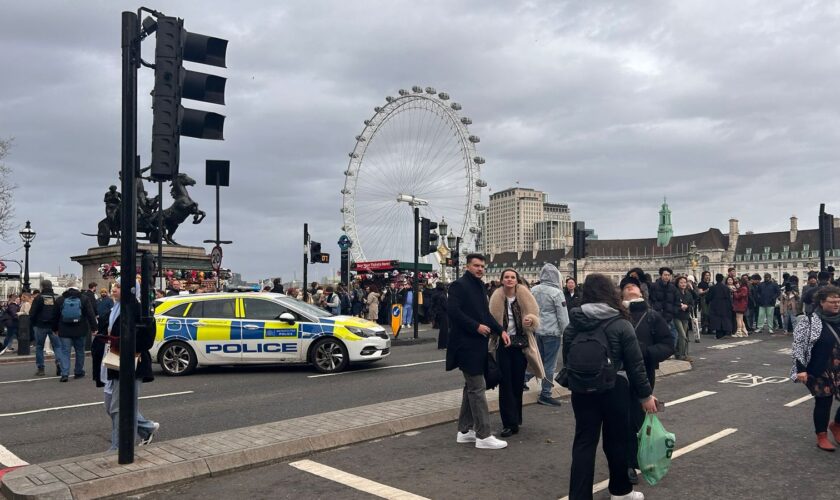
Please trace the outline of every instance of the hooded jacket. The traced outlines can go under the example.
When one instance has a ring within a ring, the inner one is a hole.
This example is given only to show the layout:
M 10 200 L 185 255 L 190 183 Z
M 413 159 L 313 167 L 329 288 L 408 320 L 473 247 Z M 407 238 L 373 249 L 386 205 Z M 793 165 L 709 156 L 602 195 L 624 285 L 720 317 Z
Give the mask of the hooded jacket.
M 778 284 L 772 281 L 764 280 L 757 287 L 757 305 L 760 307 L 771 307 L 775 306 L 776 301 L 779 297 L 781 293 L 781 290 Z
M 561 288 L 562 277 L 560 272 L 553 264 L 547 263 L 543 267 L 540 273 L 540 284 L 535 286 L 531 290 L 539 308 L 539 326 L 535 331 L 536 335 L 560 336 L 568 325 L 569 320 L 566 297 Z
M 633 325 L 625 319 L 618 319 L 607 326 L 605 333 L 609 345 L 610 355 L 616 369 L 620 372 L 625 370 L 627 379 L 633 391 L 642 401 L 646 400 L 651 396 L 652 392 L 646 373 L 645 365 Z M 570 323 L 563 336 L 563 347 L 562 354 L 565 365 L 569 348 L 576 336 L 595 330 L 602 323 L 618 316 L 619 312 L 606 304 L 600 303 L 588 303 L 572 310 L 570 314 Z
M 666 282 L 660 278 L 649 287 L 649 306 L 663 315 L 664 319 L 669 322 L 674 319 L 679 308 L 679 301 L 677 288 L 672 281 Z
M 668 325 L 662 316 L 656 311 L 650 308 L 645 300 L 630 302 L 628 306 L 644 361 L 649 381 L 653 381 L 655 377 L 655 370 L 659 367 L 659 363 L 667 359 L 674 354 L 675 349 Z
M 52 329 L 54 316 L 57 312 L 55 305 L 57 299 L 52 288 L 44 288 L 40 294 L 34 300 L 30 312 L 30 319 L 33 326 L 41 328 L 48 328 Z

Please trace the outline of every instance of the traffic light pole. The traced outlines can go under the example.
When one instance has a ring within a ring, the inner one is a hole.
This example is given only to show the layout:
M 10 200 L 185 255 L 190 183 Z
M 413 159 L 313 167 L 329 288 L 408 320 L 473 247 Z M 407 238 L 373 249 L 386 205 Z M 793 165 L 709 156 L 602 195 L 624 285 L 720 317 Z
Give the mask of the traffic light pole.
M 575 282 L 576 286 L 578 282 L 578 261 L 575 257 L 575 259 L 573 259 L 573 278 Z
M 414 277 L 412 281 L 412 287 L 413 291 L 412 298 L 412 308 L 413 338 L 418 340 L 419 330 L 418 312 L 419 300 L 418 293 L 419 289 L 417 285 L 419 280 L 419 252 L 420 248 L 419 233 L 420 218 L 419 213 L 419 209 L 416 205 L 414 208 Z
M 308 223 L 304 223 L 304 234 L 303 238 L 304 242 L 303 265 L 303 298 L 304 302 L 308 302 L 308 250 L 309 240 L 308 227 Z
M 133 463 L 134 459 L 136 401 L 135 368 L 134 359 L 136 343 L 135 332 L 135 311 L 136 305 L 134 290 L 136 286 L 134 269 L 136 264 L 136 207 L 135 192 L 137 169 L 137 72 L 140 61 L 139 16 L 133 12 L 122 12 L 122 148 L 121 176 L 123 194 L 121 202 L 121 263 L 123 271 L 121 275 L 120 324 L 119 351 L 120 349 L 118 440 L 118 463 L 123 464 Z
M 162 249 L 163 245 L 163 211 L 162 207 L 163 199 L 163 181 L 158 181 L 158 228 L 159 232 L 157 254 L 157 270 L 159 278 L 160 290 L 165 292 L 166 288 L 165 279 L 163 273 L 163 253 Z

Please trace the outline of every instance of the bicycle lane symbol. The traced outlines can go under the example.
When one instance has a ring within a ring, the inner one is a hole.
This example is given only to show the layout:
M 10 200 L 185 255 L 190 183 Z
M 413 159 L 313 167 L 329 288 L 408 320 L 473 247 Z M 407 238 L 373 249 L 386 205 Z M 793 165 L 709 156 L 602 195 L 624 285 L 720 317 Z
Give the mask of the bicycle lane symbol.
M 731 383 L 743 387 L 754 387 L 765 384 L 780 384 L 789 381 L 788 377 L 781 376 L 774 376 L 764 377 L 747 373 L 735 373 L 727 376 L 724 380 L 720 380 L 719 383 Z

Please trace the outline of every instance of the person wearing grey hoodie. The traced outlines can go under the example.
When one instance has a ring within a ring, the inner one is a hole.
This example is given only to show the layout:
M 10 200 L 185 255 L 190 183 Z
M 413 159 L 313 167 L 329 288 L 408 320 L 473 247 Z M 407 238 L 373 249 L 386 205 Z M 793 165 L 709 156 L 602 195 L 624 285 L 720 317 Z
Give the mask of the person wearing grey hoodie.
M 539 307 L 540 315 L 539 327 L 535 330 L 535 337 L 545 371 L 546 376 L 542 381 L 542 388 L 537 403 L 550 406 L 560 406 L 561 402 L 552 396 L 553 379 L 561 344 L 561 336 L 569 323 L 569 319 L 565 296 L 561 286 L 562 278 L 560 271 L 551 263 L 546 263 L 541 270 L 539 277 L 541 283 L 533 287 L 531 291 L 536 300 Z M 530 379 L 533 375 L 527 373 L 526 377 Z

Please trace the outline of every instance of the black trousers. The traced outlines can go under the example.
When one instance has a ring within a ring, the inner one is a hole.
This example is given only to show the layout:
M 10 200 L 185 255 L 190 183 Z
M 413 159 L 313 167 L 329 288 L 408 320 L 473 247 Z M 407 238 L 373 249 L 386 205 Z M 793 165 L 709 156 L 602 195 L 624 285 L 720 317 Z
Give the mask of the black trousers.
M 627 380 L 619 376 L 613 389 L 603 394 L 588 395 L 572 393 L 571 400 L 575 418 L 575 433 L 573 446 L 569 493 L 569 500 L 591 500 L 594 480 L 595 456 L 601 432 L 603 428 L 603 449 L 608 462 L 610 475 L 609 484 L 609 493 L 618 496 L 628 494 L 632 489 L 627 472 L 627 433 L 629 401 L 630 393 Z
M 521 348 L 510 347 L 506 348 L 501 343 L 496 353 L 500 370 L 499 401 L 500 414 L 504 428 L 515 428 L 522 424 L 522 399 L 525 373 L 527 362 Z
M 627 453 L 628 463 L 627 468 L 633 467 L 639 469 L 637 457 L 638 453 L 638 441 L 637 434 L 644 422 L 645 414 L 638 397 L 632 389 L 630 389 L 630 396 L 628 416 Z M 655 383 L 655 370 L 646 366 L 647 377 L 652 390 L 654 389 Z
M 437 345 L 438 349 L 446 349 L 448 345 L 449 333 L 449 323 L 447 314 L 443 313 L 436 316 L 436 321 L 439 329 Z
M 816 433 L 827 432 L 828 422 L 829 424 L 833 396 L 826 397 L 814 397 L 815 405 L 813 413 L 813 419 Z M 840 424 L 840 406 L 838 408 L 834 419 L 835 423 Z

